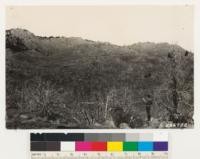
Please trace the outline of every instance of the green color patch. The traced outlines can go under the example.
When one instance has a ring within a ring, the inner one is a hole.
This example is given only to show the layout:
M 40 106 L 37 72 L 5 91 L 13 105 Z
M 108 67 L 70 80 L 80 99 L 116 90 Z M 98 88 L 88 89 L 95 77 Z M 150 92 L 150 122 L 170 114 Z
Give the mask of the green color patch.
M 123 151 L 137 151 L 138 149 L 138 143 L 136 142 L 123 142 Z

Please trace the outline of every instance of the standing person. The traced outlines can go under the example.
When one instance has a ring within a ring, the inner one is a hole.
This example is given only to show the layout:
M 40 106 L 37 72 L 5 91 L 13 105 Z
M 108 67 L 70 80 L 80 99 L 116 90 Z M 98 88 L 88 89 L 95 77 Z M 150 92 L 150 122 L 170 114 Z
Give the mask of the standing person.
M 151 119 L 151 107 L 153 103 L 153 99 L 152 99 L 151 95 L 148 94 L 145 99 L 144 97 L 143 100 L 146 105 L 146 109 L 147 119 L 148 123 Z

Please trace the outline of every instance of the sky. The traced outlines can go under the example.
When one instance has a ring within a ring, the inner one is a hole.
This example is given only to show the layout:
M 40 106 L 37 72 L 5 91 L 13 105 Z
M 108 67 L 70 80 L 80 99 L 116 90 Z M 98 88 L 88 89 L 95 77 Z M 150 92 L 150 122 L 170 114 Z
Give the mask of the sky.
M 179 45 L 188 50 L 193 52 L 193 27 L 194 23 L 193 14 L 194 7 L 181 5 L 177 6 L 155 6 L 151 5 L 141 6 L 114 6 L 109 6 L 7 6 L 6 11 L 6 29 L 15 28 L 21 28 L 26 29 L 32 32 L 36 35 L 45 36 L 55 36 L 78 37 L 83 37 L 81 38 L 97 41 L 108 42 L 119 45 L 130 45 L 139 42 L 166 42 Z

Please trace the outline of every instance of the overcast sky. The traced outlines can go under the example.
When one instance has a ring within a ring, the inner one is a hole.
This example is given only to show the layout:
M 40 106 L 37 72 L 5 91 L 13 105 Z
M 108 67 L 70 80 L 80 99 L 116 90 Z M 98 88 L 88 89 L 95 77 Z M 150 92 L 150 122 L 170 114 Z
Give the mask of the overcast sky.
M 153 42 L 165 42 L 174 43 L 179 45 L 186 49 L 193 51 L 193 6 L 8 6 L 6 12 L 6 25 L 7 29 L 14 28 L 22 28 L 27 29 L 37 35 L 44 36 L 55 36 L 80 37 L 91 40 L 108 42 L 119 45 L 129 45 L 138 42 L 144 42 L 148 41 Z

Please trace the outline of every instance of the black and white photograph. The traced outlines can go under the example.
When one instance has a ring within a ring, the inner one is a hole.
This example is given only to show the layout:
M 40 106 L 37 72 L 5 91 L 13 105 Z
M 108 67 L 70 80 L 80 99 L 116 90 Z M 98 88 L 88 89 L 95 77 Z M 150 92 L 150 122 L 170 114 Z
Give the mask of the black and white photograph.
M 194 46 L 193 27 L 194 29 L 193 6 L 187 5 L 116 5 L 50 6 L 22 6 L 6 6 L 6 26 L 5 30 L 6 50 L 6 129 L 13 129 L 190 129 L 194 127 Z

